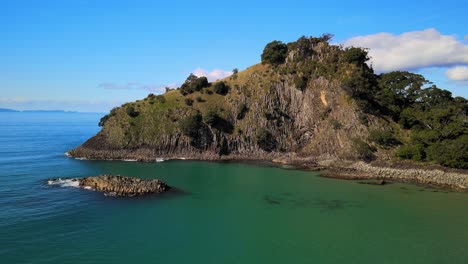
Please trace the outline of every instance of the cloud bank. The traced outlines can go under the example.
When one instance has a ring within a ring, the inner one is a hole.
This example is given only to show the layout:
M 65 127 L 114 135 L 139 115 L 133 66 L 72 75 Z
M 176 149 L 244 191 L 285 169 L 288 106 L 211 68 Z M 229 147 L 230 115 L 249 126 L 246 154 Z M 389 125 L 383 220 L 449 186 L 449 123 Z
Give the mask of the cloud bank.
M 193 74 L 199 77 L 205 76 L 210 82 L 225 78 L 233 74 L 231 71 L 228 71 L 217 69 L 210 71 L 206 70 L 202 68 L 198 68 L 193 71 Z
M 398 35 L 387 33 L 380 33 L 354 37 L 345 41 L 343 45 L 347 47 L 352 46 L 359 47 L 370 48 L 369 54 L 374 69 L 378 72 L 384 72 L 396 70 L 416 70 L 431 67 L 451 67 L 468 65 L 468 35 L 464 36 L 465 41 L 458 39 L 453 35 L 443 35 L 435 29 L 431 28 L 427 30 L 408 32 Z M 465 80 L 466 76 L 466 67 L 455 67 L 447 71 L 446 76 L 453 80 Z

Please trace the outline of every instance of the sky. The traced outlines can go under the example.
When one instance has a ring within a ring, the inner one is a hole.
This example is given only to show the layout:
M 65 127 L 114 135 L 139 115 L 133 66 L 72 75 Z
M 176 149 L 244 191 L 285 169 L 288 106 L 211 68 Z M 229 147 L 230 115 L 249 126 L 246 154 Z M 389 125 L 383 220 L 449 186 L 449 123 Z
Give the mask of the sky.
M 183 82 L 190 73 L 207 76 L 211 80 L 228 76 L 234 67 L 241 70 L 260 62 L 260 56 L 265 45 L 272 40 L 291 42 L 302 36 L 318 36 L 324 33 L 334 33 L 332 43 L 369 48 L 373 66 L 377 73 L 395 70 L 407 70 L 422 74 L 438 86 L 452 92 L 454 96 L 468 97 L 468 1 L 384 1 L 253 1 L 177 1 L 63 0 L 51 1 L 0 0 L 0 108 L 27 109 L 59 109 L 88 112 L 106 112 L 122 103 L 143 98 L 150 93 L 162 94 L 165 86 L 174 87 Z

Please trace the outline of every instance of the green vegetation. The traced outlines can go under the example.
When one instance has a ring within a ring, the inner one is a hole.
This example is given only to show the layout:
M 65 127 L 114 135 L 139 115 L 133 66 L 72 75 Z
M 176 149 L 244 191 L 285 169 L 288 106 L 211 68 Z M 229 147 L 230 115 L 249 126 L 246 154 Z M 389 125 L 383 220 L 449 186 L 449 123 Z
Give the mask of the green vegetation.
M 212 109 L 211 109 L 207 111 L 207 112 L 203 117 L 203 121 L 207 124 L 216 129 L 222 132 L 230 134 L 233 132 L 234 128 L 233 124 L 229 121 L 225 119 L 218 114 L 218 110 Z
M 343 126 L 340 122 L 335 119 L 331 119 L 330 122 L 331 125 L 334 130 L 338 130 L 342 128 Z
M 377 149 L 376 148 L 371 146 L 364 141 L 360 139 L 357 138 L 352 141 L 353 148 L 358 156 L 358 158 L 363 160 L 366 161 L 371 161 L 375 159 L 376 157 L 374 153 Z
M 369 134 L 369 140 L 381 146 L 385 147 L 389 147 L 397 145 L 400 143 L 394 136 L 392 132 L 387 130 L 371 130 Z
M 110 112 L 110 113 L 106 115 L 101 118 L 98 125 L 102 127 L 103 126 L 105 125 L 108 120 L 112 117 L 116 115 L 117 108 L 113 108 Z
M 193 104 L 193 100 L 189 98 L 185 98 L 184 101 L 187 106 L 192 106 Z
M 141 113 L 137 111 L 136 111 L 134 107 L 135 106 L 129 106 L 126 108 L 126 112 L 130 117 L 134 118 L 136 117 Z
M 308 78 L 304 76 L 296 76 L 294 80 L 295 86 L 295 88 L 301 91 L 304 91 L 306 89 L 308 81 Z
M 261 60 L 263 64 L 270 64 L 276 66 L 282 64 L 285 60 L 287 56 L 288 50 L 288 46 L 280 41 L 272 41 L 266 45 L 261 56 Z
M 184 95 L 190 94 L 194 92 L 202 90 L 204 88 L 208 87 L 209 85 L 208 81 L 206 77 L 198 77 L 191 73 L 179 90 Z
M 256 139 L 256 141 L 259 147 L 265 151 L 270 152 L 276 149 L 277 142 L 276 141 L 276 140 L 270 131 L 266 129 L 261 129 L 258 133 Z
M 222 95 L 226 95 L 229 91 L 229 87 L 227 86 L 225 82 L 221 81 L 215 84 L 213 88 L 215 93 Z
M 196 112 L 198 113 L 189 116 L 181 121 L 181 129 L 183 134 L 190 137 L 196 137 L 199 129 L 200 129 L 202 125 L 201 120 L 202 122 L 202 117 L 200 113 Z
M 238 108 L 237 112 L 237 116 L 235 117 L 239 120 L 241 120 L 246 116 L 244 115 L 248 112 L 248 108 L 246 104 L 245 103 L 241 103 Z

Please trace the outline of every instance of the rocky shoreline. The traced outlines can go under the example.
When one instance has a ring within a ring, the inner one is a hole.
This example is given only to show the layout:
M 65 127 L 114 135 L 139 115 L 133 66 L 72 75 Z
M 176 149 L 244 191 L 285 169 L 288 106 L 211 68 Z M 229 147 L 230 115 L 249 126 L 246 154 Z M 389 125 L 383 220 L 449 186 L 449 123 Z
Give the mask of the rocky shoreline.
M 80 188 L 102 192 L 107 196 L 115 196 L 128 197 L 141 196 L 155 194 L 159 194 L 168 191 L 171 187 L 162 181 L 157 179 L 142 179 L 129 177 L 110 175 L 98 175 L 100 176 L 80 178 L 64 179 L 57 178 L 48 180 L 48 185 L 59 185 L 67 187 L 80 187 Z
M 193 152 L 158 155 L 142 149 L 135 151 L 115 151 L 93 150 L 85 151 L 82 150 L 78 152 L 71 152 L 69 156 L 82 159 L 99 160 L 129 160 L 145 162 L 159 162 L 163 160 L 192 160 L 222 162 L 226 161 L 245 162 L 267 162 L 278 165 L 290 166 L 296 169 L 315 171 L 321 171 L 320 176 L 324 177 L 348 180 L 380 180 L 410 183 L 441 188 L 454 191 L 468 192 L 468 170 L 449 169 L 439 166 L 425 166 L 406 162 L 392 163 L 367 163 L 360 161 L 345 160 L 326 157 L 318 157 L 314 158 L 306 157 L 301 157 L 293 153 L 266 153 L 260 156 L 234 155 L 220 156 L 213 153 L 193 153 Z

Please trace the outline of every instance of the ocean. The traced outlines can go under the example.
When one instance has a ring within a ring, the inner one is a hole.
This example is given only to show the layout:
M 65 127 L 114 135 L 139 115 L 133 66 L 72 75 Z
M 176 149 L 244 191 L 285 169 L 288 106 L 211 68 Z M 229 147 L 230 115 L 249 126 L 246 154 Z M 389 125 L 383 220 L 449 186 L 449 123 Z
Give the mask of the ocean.
M 167 161 L 154 163 L 76 160 L 63 155 L 99 131 L 97 124 L 102 115 L 73 113 L 0 113 L 0 263 L 238 263 L 468 263 L 468 193 L 449 193 L 419 186 L 396 183 L 382 186 L 365 185 L 352 181 L 345 181 L 318 177 L 316 172 L 293 170 L 288 167 L 274 167 L 267 164 L 198 162 L 194 161 Z M 77 188 L 48 185 L 47 179 L 91 176 L 108 173 L 137 177 L 161 179 L 181 191 L 151 197 L 137 198 L 106 197 L 101 193 Z

